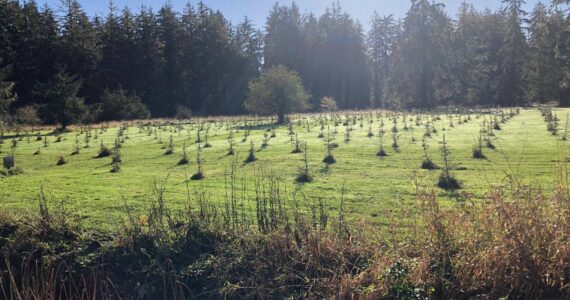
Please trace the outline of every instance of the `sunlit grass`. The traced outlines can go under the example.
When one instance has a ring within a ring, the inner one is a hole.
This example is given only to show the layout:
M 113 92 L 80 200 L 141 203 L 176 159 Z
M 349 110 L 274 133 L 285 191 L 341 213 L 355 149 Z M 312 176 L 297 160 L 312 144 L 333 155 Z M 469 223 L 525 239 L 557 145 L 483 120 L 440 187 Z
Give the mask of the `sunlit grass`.
M 416 128 L 413 114 L 406 114 L 408 130 L 403 130 L 402 116 L 398 118 L 399 153 L 390 147 L 393 123 L 390 118 L 384 116 L 386 157 L 378 157 L 380 120 L 370 112 L 365 112 L 361 128 L 358 116 L 356 123 L 351 125 L 350 142 L 345 142 L 346 127 L 340 122 L 333 140 L 339 147 L 333 150 L 336 163 L 328 165 L 322 162 L 327 154 L 326 138 L 318 138 L 322 128 L 317 115 L 309 116 L 311 126 L 308 132 L 305 122 L 293 121 L 293 129 L 303 142 L 307 142 L 309 169 L 314 180 L 307 184 L 296 184 L 295 179 L 303 162 L 304 153 L 292 154 L 293 147 L 287 125 L 275 128 L 276 137 L 269 140 L 267 146 L 262 149 L 264 134 L 271 134 L 266 126 L 255 127 L 244 142 L 244 128 L 234 129 L 235 153 L 239 156 L 237 170 L 240 189 L 244 186 L 249 196 L 253 197 L 256 174 L 271 172 L 279 178 L 292 206 L 293 197 L 305 208 L 322 197 L 333 212 L 338 209 L 341 189 L 344 185 L 347 191 L 345 211 L 351 219 L 365 219 L 380 227 L 387 223 L 387 218 L 401 217 L 402 221 L 413 219 L 416 209 L 416 185 L 435 189 L 444 207 L 451 208 L 462 205 L 464 193 L 472 194 L 474 200 L 484 200 L 484 194 L 494 185 L 508 185 L 513 178 L 525 183 L 550 189 L 556 180 L 558 162 L 566 163 L 564 152 L 568 146 L 546 130 L 546 124 L 537 109 L 528 109 L 515 116 L 493 133 L 495 149 L 482 148 L 486 159 L 472 159 L 472 149 L 478 137 L 484 117 L 473 113 L 468 123 L 458 124 L 458 117 L 453 118 L 454 127 L 450 128 L 449 118 L 445 115 L 434 123 L 437 130 L 428 141 L 431 158 L 437 165 L 441 165 L 440 145 L 444 133 L 450 150 L 454 176 L 462 183 L 463 189 L 451 193 L 436 187 L 439 170 L 422 170 L 420 167 L 424 158 L 421 139 L 425 131 L 423 124 Z M 111 157 L 97 158 L 101 143 L 112 149 L 118 130 L 118 123 L 104 132 L 97 130 L 98 139 L 90 139 L 90 148 L 84 148 L 84 134 L 78 137 L 81 147 L 79 155 L 72 155 L 79 131 L 68 132 L 62 142 L 56 142 L 56 137 L 50 135 L 48 147 L 34 137 L 20 139 L 15 150 L 16 165 L 24 170 L 24 174 L 0 179 L 0 207 L 15 213 L 36 209 L 38 192 L 42 186 L 54 203 L 63 201 L 69 212 L 83 216 L 87 225 L 106 229 L 116 227 L 125 216 L 125 202 L 141 211 L 147 206 L 152 183 L 167 178 L 165 198 L 170 209 L 184 209 L 188 204 L 188 194 L 192 197 L 197 190 L 205 191 L 212 200 L 222 203 L 226 193 L 226 177 L 230 164 L 227 124 L 210 123 L 208 142 L 212 147 L 202 148 L 204 179 L 195 181 L 187 180 L 197 171 L 196 156 L 197 125 L 183 125 L 182 131 L 175 125 L 152 127 L 150 136 L 146 127 L 142 131 L 134 124 L 125 131 L 124 136 L 128 136 L 121 149 L 122 162 L 119 173 L 112 173 Z M 252 140 L 256 150 L 254 162 L 244 163 Z M 180 165 L 184 142 L 187 147 L 189 163 Z M 3 155 L 10 153 L 11 137 L 2 146 Z M 171 135 L 173 142 L 173 154 L 165 155 Z M 59 166 L 55 165 L 60 156 L 64 156 L 69 163 Z M 565 116 L 570 110 L 558 110 L 558 116 Z M 253 210 L 255 203 L 250 201 L 246 209 Z M 329 120 L 330 131 L 334 131 L 334 122 Z M 369 126 L 375 136 L 369 137 Z M 205 130 L 201 135 L 203 147 Z M 40 148 L 41 155 L 33 155 Z

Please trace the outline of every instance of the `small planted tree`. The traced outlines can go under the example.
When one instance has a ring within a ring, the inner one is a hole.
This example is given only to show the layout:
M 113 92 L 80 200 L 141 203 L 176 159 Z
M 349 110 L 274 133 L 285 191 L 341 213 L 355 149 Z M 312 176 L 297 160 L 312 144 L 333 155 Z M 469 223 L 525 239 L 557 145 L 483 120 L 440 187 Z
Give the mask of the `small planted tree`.
M 169 140 L 169 142 L 166 148 L 165 155 L 170 155 L 174 153 L 174 146 L 173 137 L 174 136 L 170 135 Z
M 379 157 L 384 157 L 388 156 L 384 148 L 384 135 L 385 133 L 383 129 L 383 121 L 381 124 L 381 127 L 379 131 L 379 148 L 376 154 Z
M 298 136 L 298 134 L 295 134 L 295 138 L 293 144 L 294 144 L 294 148 L 292 152 L 292 153 L 297 154 L 297 153 L 301 153 L 303 152 L 301 148 L 301 142 Z
M 308 157 L 307 144 L 305 141 L 304 146 L 304 151 L 303 164 L 299 169 L 298 174 L 296 178 L 296 182 L 299 183 L 308 183 L 313 181 L 313 179 L 309 172 Z
M 400 147 L 398 143 L 400 136 L 396 132 L 392 132 L 392 148 L 395 152 L 399 152 L 400 151 Z
M 112 154 L 112 150 L 105 146 L 104 142 L 102 140 L 101 142 L 99 152 L 97 156 L 97 158 L 101 158 L 111 156 Z
M 248 155 L 245 160 L 246 163 L 248 163 L 252 162 L 256 160 L 255 154 L 255 150 L 254 146 L 253 141 L 250 141 L 250 146 L 248 151 Z
M 295 133 L 293 129 L 293 123 L 291 122 L 289 122 L 288 127 L 288 132 L 290 136 L 293 136 Z
M 476 159 L 484 159 L 486 158 L 484 154 L 483 154 L 482 135 L 482 133 L 480 133 L 473 147 L 472 152 L 472 157 Z
M 88 130 L 86 133 L 85 131 L 84 140 L 84 148 L 90 148 L 90 134 Z
M 277 122 L 282 123 L 286 122 L 288 114 L 306 110 L 309 106 L 308 101 L 310 97 L 304 88 L 301 79 L 297 73 L 289 70 L 283 66 L 277 66 L 263 73 L 260 77 L 249 84 L 248 96 L 245 105 L 246 109 L 251 112 L 264 115 L 277 115 Z
M 186 143 L 183 144 L 182 156 L 178 163 L 178 165 L 187 165 L 189 163 L 189 159 L 188 154 Z
M 327 128 L 326 145 L 327 150 L 327 154 L 323 160 L 324 163 L 328 164 L 332 164 L 336 163 L 336 159 L 334 157 L 332 153 L 333 146 L 332 144 L 333 138 L 330 132 L 330 128 Z
M 427 142 L 427 138 L 425 136 L 422 140 L 422 146 L 424 157 L 424 159 L 421 166 L 422 169 L 433 170 L 439 168 L 435 165 L 431 159 L 429 152 L 429 146 Z
M 115 139 L 114 148 L 112 152 L 112 164 L 117 164 L 122 162 L 121 150 L 120 149 L 121 147 L 118 138 Z
M 72 155 L 76 155 L 80 153 L 80 150 L 79 139 L 77 135 L 75 139 L 74 149 L 72 153 L 70 154 Z
M 269 142 L 270 138 L 268 134 L 266 133 L 265 132 L 263 138 L 261 148 L 265 149 L 266 148 L 269 146 Z
M 228 136 L 227 140 L 228 144 L 228 151 L 227 155 L 234 155 L 235 151 L 234 150 L 235 145 L 234 136 L 233 130 L 230 130 Z
M 443 135 L 443 138 L 441 150 L 443 165 L 442 171 L 439 177 L 438 183 L 438 187 L 448 190 L 449 189 L 460 189 L 461 185 L 459 181 L 453 177 L 451 173 L 450 156 L 450 152 L 446 142 L 445 135 Z
M 204 141 L 204 148 L 209 148 L 213 146 L 209 143 L 208 139 L 209 141 L 209 128 L 210 130 L 209 125 L 206 129 Z
M 432 131 L 429 123 L 427 122 L 426 121 L 425 127 L 424 138 L 429 137 L 431 137 Z
M 345 129 L 344 141 L 345 143 L 349 143 L 351 139 L 350 133 L 351 135 L 351 130 L 350 126 L 347 126 Z
M 66 160 L 65 156 L 61 155 L 60 157 L 59 155 L 58 161 L 57 159 L 56 165 L 58 165 L 58 166 L 67 164 L 67 158 Z
M 202 148 L 200 144 L 198 144 L 196 154 L 197 172 L 191 176 L 190 180 L 200 180 L 204 178 L 205 176 L 204 177 L 203 165 L 204 161 L 202 157 Z

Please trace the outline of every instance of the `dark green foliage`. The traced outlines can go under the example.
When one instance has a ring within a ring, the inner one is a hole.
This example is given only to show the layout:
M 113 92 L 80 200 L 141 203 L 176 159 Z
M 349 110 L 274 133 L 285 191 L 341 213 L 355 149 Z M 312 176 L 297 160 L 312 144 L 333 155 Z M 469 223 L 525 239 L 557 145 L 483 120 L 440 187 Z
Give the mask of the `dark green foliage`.
M 113 173 L 119 173 L 121 170 L 120 164 L 118 163 L 113 163 L 112 166 L 112 168 L 110 172 Z
M 437 185 L 439 187 L 442 189 L 448 190 L 461 189 L 461 185 L 459 181 L 452 176 L 446 176 L 445 173 L 441 173 L 439 177 Z
M 13 88 L 14 90 L 15 83 L 7 81 L 7 77 L 11 71 L 11 66 L 2 66 L 3 61 L 0 55 L 0 120 L 2 120 L 5 114 L 6 114 L 11 103 L 15 101 L 16 99 L 13 93 Z
M 187 148 L 185 143 L 183 146 L 183 155 L 181 159 L 179 160 L 178 165 L 187 165 L 189 162 L 189 160 Z
M 294 154 L 301 153 L 303 152 L 301 148 L 301 142 L 298 136 L 299 135 L 295 133 L 294 146 L 294 148 L 292 152 Z
M 122 158 L 120 150 L 121 147 L 118 139 L 115 139 L 114 147 L 112 153 L 112 164 L 117 164 L 122 162 Z
M 56 165 L 60 166 L 61 165 L 67 164 L 68 161 L 67 160 L 65 157 L 66 156 L 59 156 L 58 161 L 57 159 Z
M 122 89 L 119 89 L 115 91 L 111 91 L 107 90 L 103 95 L 101 101 L 101 115 L 99 116 L 100 120 L 123 120 L 142 119 L 149 118 L 150 116 L 149 110 L 138 96 L 128 95 L 126 91 Z
M 327 128 L 327 135 L 326 142 L 327 154 L 325 158 L 323 160 L 324 163 L 328 164 L 332 164 L 336 163 L 336 159 L 334 157 L 332 153 L 332 149 L 334 149 L 333 144 L 332 146 L 333 137 L 332 137 L 330 132 L 330 128 Z
M 193 180 L 200 180 L 204 178 L 203 165 L 204 161 L 202 157 L 202 148 L 200 144 L 198 144 L 196 154 L 196 160 L 197 166 L 198 168 L 196 173 L 192 175 L 190 179 Z
M 37 92 L 40 96 L 43 102 L 47 104 L 46 109 L 44 112 L 46 120 L 53 122 L 59 123 L 63 129 L 72 124 L 85 121 L 89 113 L 88 107 L 84 104 L 84 99 L 78 96 L 82 83 L 76 76 L 69 75 L 63 70 L 59 70 L 50 81 L 44 84 L 40 84 L 37 88 Z
M 5 156 L 3 159 L 3 167 L 8 170 L 9 170 L 15 167 L 15 157 L 12 155 L 8 155 L 10 156 Z
M 234 155 L 234 149 L 235 145 L 234 136 L 233 130 L 230 130 L 227 140 L 228 144 L 228 151 L 227 155 Z
M 302 167 L 299 168 L 298 174 L 296 178 L 296 182 L 299 183 L 308 183 L 313 181 L 313 177 L 311 175 L 309 171 L 308 159 L 307 148 L 307 143 L 304 143 L 304 152 L 303 163 Z
M 97 158 L 102 158 L 111 156 L 113 154 L 112 150 L 107 147 L 102 143 L 101 142 L 100 148 L 98 153 Z
M 402 263 L 398 261 L 390 267 L 386 275 L 389 282 L 389 289 L 385 299 L 402 299 L 411 300 L 430 299 L 429 294 L 425 289 L 415 287 L 411 280 L 409 278 L 408 270 Z
M 479 136 L 476 143 L 473 148 L 472 153 L 472 157 L 476 159 L 484 159 L 487 157 L 483 154 L 482 137 L 483 136 Z
M 448 190 L 458 189 L 462 188 L 460 182 L 456 179 L 454 177 L 451 173 L 450 151 L 448 147 L 446 142 L 445 135 L 443 135 L 443 139 L 441 149 L 441 154 L 443 163 L 443 167 L 437 183 L 438 187 Z
M 174 152 L 174 146 L 173 137 L 171 134 L 169 138 L 169 143 L 166 148 L 165 155 L 172 155 Z
M 328 154 L 323 160 L 324 163 L 328 164 L 332 164 L 336 163 L 336 160 L 332 154 Z
M 273 7 L 265 24 L 253 24 L 248 18 L 233 26 L 222 14 L 200 3 L 177 13 L 169 3 L 156 10 L 142 8 L 134 12 L 128 9 L 119 11 L 112 6 L 107 14 L 91 19 L 76 0 L 66 0 L 56 7 L 41 7 L 34 1 L 5 1 L 0 8 L 0 41 L 0 115 L 9 121 L 38 123 L 38 117 L 45 123 L 58 123 L 63 127 L 73 124 L 105 120 L 146 118 L 150 116 L 189 118 L 193 115 L 242 114 L 245 109 L 264 114 L 277 114 L 281 123 L 288 112 L 319 107 L 322 98 L 334 99 L 339 109 L 379 107 L 406 108 L 432 108 L 442 105 L 520 105 L 553 101 L 565 105 L 570 105 L 570 47 L 568 15 L 566 11 L 537 4 L 528 17 L 522 9 L 520 0 L 504 0 L 502 9 L 478 11 L 468 4 L 461 5 L 458 13 L 447 13 L 439 3 L 426 0 L 413 1 L 405 17 L 398 21 L 392 16 L 372 15 L 369 33 L 364 34 L 362 25 L 335 4 L 319 17 L 294 4 Z M 268 93 L 272 89 L 260 88 L 262 81 L 274 87 L 287 82 L 288 93 Z M 259 72 L 280 69 L 284 71 L 272 80 Z M 345 119 L 346 124 L 365 126 L 362 121 Z M 279 99 L 299 99 L 281 106 Z M 405 119 L 401 129 L 411 128 Z M 460 118 L 453 126 L 464 123 Z M 256 100 L 268 105 L 255 105 Z
M 248 149 L 248 155 L 245 160 L 246 163 L 248 163 L 252 162 L 256 160 L 255 154 L 255 150 L 254 145 L 252 140 L 250 143 L 249 151 Z
M 0 178 L 3 177 L 17 176 L 18 175 L 24 174 L 24 172 L 22 168 L 18 167 L 14 167 L 14 168 L 0 170 Z

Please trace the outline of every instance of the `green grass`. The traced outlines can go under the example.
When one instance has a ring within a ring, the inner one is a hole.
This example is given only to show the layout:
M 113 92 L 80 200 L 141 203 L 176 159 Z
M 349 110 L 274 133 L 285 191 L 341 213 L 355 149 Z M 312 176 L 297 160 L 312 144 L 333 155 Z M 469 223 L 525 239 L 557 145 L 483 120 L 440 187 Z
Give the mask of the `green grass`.
M 295 194 L 298 201 L 306 208 L 318 198 L 323 198 L 333 212 L 339 208 L 341 188 L 346 187 L 346 212 L 351 219 L 366 219 L 376 226 L 386 224 L 389 217 L 413 218 L 416 201 L 414 182 L 436 191 L 446 208 L 461 205 L 464 193 L 472 194 L 472 199 L 479 200 L 495 185 L 507 185 L 513 176 L 526 183 L 549 188 L 556 182 L 558 161 L 566 162 L 565 149 L 569 146 L 546 130 L 546 124 L 537 109 L 528 109 L 515 116 L 494 133 L 496 150 L 484 149 L 487 160 L 472 159 L 472 148 L 479 133 L 483 118 L 472 113 L 470 122 L 459 125 L 457 117 L 453 118 L 454 128 L 449 128 L 449 119 L 444 114 L 435 124 L 438 132 L 428 139 L 432 160 L 441 166 L 440 147 L 443 133 L 450 147 L 452 164 L 460 169 L 452 172 L 463 184 L 463 189 L 453 194 L 435 187 L 440 171 L 427 171 L 419 168 L 423 159 L 421 143 L 424 127 L 414 128 L 413 133 L 417 141 L 412 143 L 412 130 L 404 131 L 401 116 L 398 120 L 400 152 L 396 154 L 391 147 L 391 120 L 384 117 L 386 134 L 384 144 L 389 157 L 377 158 L 379 121 L 373 116 L 372 130 L 375 137 L 367 137 L 369 112 L 364 112 L 364 126 L 360 128 L 360 120 L 353 126 L 350 143 L 344 143 L 345 126 L 340 124 L 334 142 L 340 146 L 332 152 L 337 162 L 327 168 L 322 161 L 326 154 L 325 138 L 318 138 L 320 127 L 317 116 L 310 116 L 311 132 L 294 122 L 294 129 L 302 140 L 308 142 L 309 165 L 314 181 L 301 185 L 294 183 L 298 168 L 302 166 L 303 154 L 293 154 L 287 126 L 276 127 L 277 137 L 270 140 L 268 148 L 260 149 L 266 129 L 253 129 L 247 141 L 243 143 L 244 130 L 235 131 L 235 147 L 239 160 L 237 170 L 240 186 L 243 179 L 251 199 L 254 195 L 256 173 L 271 172 L 279 179 L 288 199 Z M 0 178 L 0 208 L 18 213 L 36 209 L 38 196 L 41 186 L 54 203 L 63 201 L 71 213 L 81 215 L 89 226 L 107 229 L 117 226 L 125 217 L 125 201 L 141 213 L 148 204 L 153 182 L 166 180 L 166 204 L 175 211 L 187 207 L 188 185 L 191 195 L 201 188 L 215 201 L 222 203 L 225 195 L 225 176 L 230 168 L 230 158 L 227 154 L 227 124 L 211 123 L 209 142 L 213 147 L 203 149 L 205 179 L 198 181 L 186 181 L 198 169 L 195 162 L 197 126 L 185 125 L 182 131 L 175 133 L 177 126 L 167 126 L 157 130 L 163 144 L 145 130 L 141 133 L 135 124 L 124 133 L 128 136 L 121 150 L 123 162 L 120 173 L 111 173 L 111 157 L 96 159 L 101 141 L 108 147 L 112 147 L 119 128 L 111 128 L 102 133 L 98 129 L 98 139 L 91 139 L 90 148 L 84 148 L 84 136 L 80 135 L 81 153 L 72 156 L 77 131 L 67 133 L 65 140 L 56 144 L 54 135 L 48 137 L 50 142 L 47 148 L 33 136 L 28 143 L 26 136 L 19 142 L 15 151 L 16 165 L 25 171 L 22 175 Z M 187 142 L 190 164 L 178 166 L 184 142 Z M 255 143 L 257 161 L 244 163 L 251 141 Z M 174 154 L 164 156 L 170 135 L 174 141 Z M 568 110 L 557 110 L 562 131 Z M 3 156 L 10 152 L 11 139 L 6 139 L 2 146 Z M 55 166 L 59 155 L 65 155 L 69 163 L 61 166 Z M 254 210 L 255 202 L 251 200 L 246 203 L 248 210 Z M 332 133 L 335 123 L 329 121 Z M 42 154 L 32 155 L 39 148 Z M 408 121 L 408 126 L 413 126 L 415 121 Z

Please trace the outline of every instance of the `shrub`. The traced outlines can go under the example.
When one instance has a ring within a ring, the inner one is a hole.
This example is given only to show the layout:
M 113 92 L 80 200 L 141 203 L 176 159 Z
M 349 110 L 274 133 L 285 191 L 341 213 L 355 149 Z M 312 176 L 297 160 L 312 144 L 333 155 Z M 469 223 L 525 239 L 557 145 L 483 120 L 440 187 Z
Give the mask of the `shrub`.
M 0 170 L 0 177 L 5 176 L 3 177 L 15 176 L 20 175 L 24 173 L 23 169 L 19 167 L 15 167 L 13 168 L 2 170 Z
M 59 156 L 58 161 L 57 159 L 56 165 L 61 166 L 59 165 L 64 165 L 68 163 L 67 158 L 66 160 L 65 156 Z
M 150 117 L 149 110 L 138 96 L 128 95 L 125 90 L 121 89 L 117 89 L 119 90 L 113 91 L 106 90 L 101 100 L 102 106 L 102 111 L 99 119 L 105 121 L 112 120 L 122 120 L 145 119 Z
M 322 97 L 320 101 L 320 109 L 323 111 L 332 112 L 330 111 L 335 111 L 338 109 L 336 101 L 334 98 L 335 97 L 324 96 L 326 97 Z
M 15 115 L 17 122 L 21 124 L 33 125 L 37 125 L 41 123 L 41 120 L 38 113 L 38 106 L 32 105 L 28 105 L 30 106 L 25 106 L 17 109 Z
M 192 115 L 192 111 L 187 106 L 179 104 L 177 104 L 176 109 L 176 118 L 179 119 L 184 119 L 188 120 L 191 119 Z
M 100 148 L 98 153 L 97 158 L 102 158 L 111 156 L 113 153 L 111 149 L 107 147 L 102 143 L 101 142 Z
M 118 163 L 113 163 L 113 164 L 112 168 L 110 172 L 113 173 L 119 173 L 121 170 L 120 164 Z

